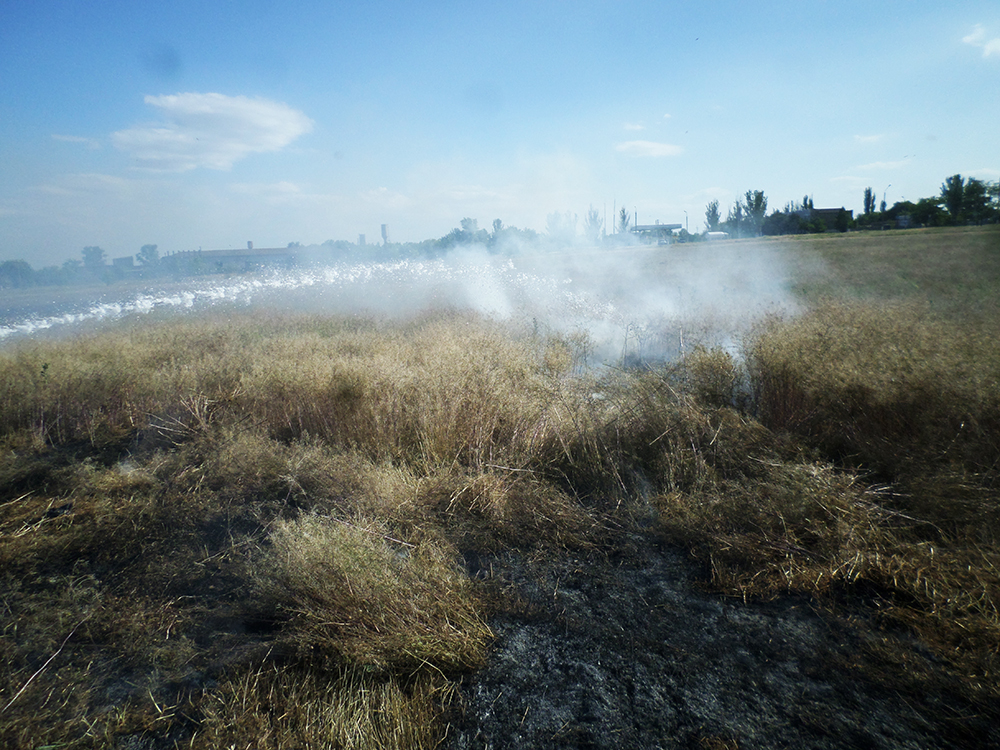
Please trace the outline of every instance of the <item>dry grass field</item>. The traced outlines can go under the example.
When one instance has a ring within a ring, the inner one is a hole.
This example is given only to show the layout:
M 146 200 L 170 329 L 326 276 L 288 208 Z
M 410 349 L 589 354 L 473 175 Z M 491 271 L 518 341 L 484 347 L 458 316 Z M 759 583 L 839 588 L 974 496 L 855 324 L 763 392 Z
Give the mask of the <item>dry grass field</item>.
M 886 631 L 878 658 L 886 686 L 913 694 L 943 681 L 977 714 L 995 716 L 1000 693 L 1000 317 L 1000 230 L 990 227 L 777 238 L 793 262 L 788 281 L 807 309 L 800 317 L 764 320 L 744 342 L 741 359 L 719 349 L 693 347 L 677 362 L 650 368 L 590 370 L 581 364 L 586 342 L 452 311 L 401 321 L 256 312 L 144 323 L 129 319 L 73 340 L 17 343 L 0 350 L 0 743 L 10 748 L 100 747 L 423 748 L 441 744 L 457 680 L 489 659 L 492 614 L 507 605 L 502 594 L 471 579 L 464 561 L 470 553 L 515 551 L 531 558 L 612 548 L 624 529 L 659 535 L 704 562 L 712 589 L 745 600 L 803 593 L 824 604 L 868 607 Z M 896 632 L 912 633 L 940 664 L 933 673 L 917 668 Z M 655 269 L 669 269 L 669 249 L 657 257 Z M 929 717 L 942 731 L 957 719 Z M 654 525 L 638 522 L 651 505 Z M 763 240 L 740 241 L 748 254 Z

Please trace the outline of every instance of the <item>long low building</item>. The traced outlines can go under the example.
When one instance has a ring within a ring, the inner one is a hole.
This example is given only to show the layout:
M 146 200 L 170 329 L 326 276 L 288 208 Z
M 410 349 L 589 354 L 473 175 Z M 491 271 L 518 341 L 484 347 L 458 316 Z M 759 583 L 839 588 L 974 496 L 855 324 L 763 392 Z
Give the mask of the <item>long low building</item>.
M 630 231 L 644 240 L 648 242 L 654 242 L 660 244 L 670 244 L 674 231 L 682 229 L 682 224 L 663 224 L 657 223 L 650 225 L 636 225 Z
M 252 268 L 264 266 L 291 266 L 299 262 L 301 248 L 257 248 L 249 247 L 244 249 L 181 251 L 162 258 L 161 263 L 187 269 L 200 266 L 213 271 L 236 270 L 248 270 Z

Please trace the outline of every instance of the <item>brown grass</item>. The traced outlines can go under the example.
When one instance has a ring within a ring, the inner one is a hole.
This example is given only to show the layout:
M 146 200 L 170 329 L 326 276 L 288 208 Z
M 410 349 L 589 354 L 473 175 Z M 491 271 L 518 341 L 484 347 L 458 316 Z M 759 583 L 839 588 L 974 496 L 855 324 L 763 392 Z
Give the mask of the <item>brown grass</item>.
M 263 589 L 293 616 L 290 636 L 305 654 L 340 658 L 347 663 L 410 674 L 429 668 L 443 674 L 481 666 L 492 633 L 479 614 L 479 606 L 467 575 L 456 566 L 449 551 L 428 537 L 415 543 L 396 538 L 390 527 L 367 520 L 304 516 L 294 521 L 277 523 L 270 537 L 270 548 L 260 561 Z
M 760 471 L 705 472 L 706 481 L 692 491 L 682 487 L 658 497 L 663 521 L 672 532 L 700 549 L 710 563 L 716 586 L 747 597 L 794 590 L 823 594 L 858 590 L 876 598 L 883 614 L 907 625 L 946 656 L 974 695 L 1000 696 L 997 643 L 1000 638 L 1000 507 L 996 493 L 1000 455 L 1000 350 L 988 321 L 937 314 L 921 303 L 876 306 L 855 304 L 823 306 L 796 320 L 774 321 L 762 329 L 747 349 L 751 407 L 771 436 L 745 459 L 759 464 Z M 746 443 L 738 437 L 735 444 L 717 450 L 728 454 Z M 720 430 L 715 442 L 728 441 L 727 430 Z M 719 378 L 728 379 L 729 368 L 723 364 Z M 694 453 L 706 450 L 692 442 Z
M 1000 450 L 1000 343 L 995 335 L 997 318 L 944 318 L 922 303 L 875 306 L 842 304 L 824 306 L 790 323 L 779 323 L 764 330 L 750 346 L 748 359 L 752 389 L 757 400 L 757 416 L 771 430 L 788 431 L 814 439 L 828 455 L 844 459 L 892 480 L 927 466 L 952 466 L 974 472 L 994 471 Z
M 986 707 L 1000 695 L 996 645 L 1000 640 L 1000 515 L 997 491 L 1000 462 L 1000 326 L 978 280 L 963 302 L 961 290 L 931 283 L 934 276 L 993 279 L 995 230 L 872 237 L 809 240 L 801 252 L 824 257 L 837 273 L 799 278 L 809 295 L 834 292 L 851 301 L 817 304 L 799 318 L 769 321 L 748 340 L 743 360 L 716 349 L 695 347 L 683 360 L 660 370 L 587 372 L 587 337 L 547 337 L 452 312 L 401 323 L 309 316 L 238 316 L 123 326 L 70 341 L 25 343 L 0 350 L 0 745 L 100 747 L 132 737 L 179 738 L 198 747 L 227 747 L 248 737 L 261 747 L 433 747 L 444 732 L 442 715 L 454 677 L 487 659 L 490 602 L 462 568 L 462 552 L 519 550 L 539 556 L 614 544 L 614 530 L 656 514 L 661 530 L 707 562 L 716 587 L 743 598 L 805 591 L 822 601 L 870 604 L 933 648 L 973 702 Z M 858 302 L 888 288 L 856 262 L 862 251 L 917 283 L 891 286 L 889 303 Z M 883 656 L 896 685 L 937 679 L 908 668 L 906 649 L 894 641 Z M 913 260 L 939 247 L 925 268 Z
M 347 668 L 331 675 L 301 668 L 279 668 L 270 666 L 232 676 L 207 698 L 202 707 L 204 715 L 200 729 L 190 746 L 197 749 L 240 747 L 252 738 L 253 747 L 265 750 L 321 750 L 328 748 L 368 750 L 420 750 L 438 747 L 442 739 L 441 708 L 449 699 L 449 685 L 426 674 L 402 683 L 355 668 Z

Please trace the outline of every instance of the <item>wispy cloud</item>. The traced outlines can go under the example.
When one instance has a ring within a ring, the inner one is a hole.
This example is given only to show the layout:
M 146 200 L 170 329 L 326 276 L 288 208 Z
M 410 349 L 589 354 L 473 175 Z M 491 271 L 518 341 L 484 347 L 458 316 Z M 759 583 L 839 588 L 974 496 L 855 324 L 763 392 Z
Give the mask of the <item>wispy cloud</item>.
M 855 135 L 854 139 L 857 143 L 866 144 L 873 144 L 882 141 L 886 137 L 882 134 L 877 134 L 875 135 Z
M 615 150 L 630 156 L 639 157 L 658 157 L 675 156 L 681 154 L 684 150 L 680 147 L 675 145 L 643 140 L 636 140 L 619 143 L 615 146 Z
M 272 202 L 281 202 L 294 199 L 298 200 L 302 198 L 303 194 L 302 188 L 297 184 L 286 181 L 281 181 L 274 183 L 250 182 L 232 183 L 227 187 L 232 193 Z
M 131 154 L 140 167 L 154 170 L 181 172 L 202 167 L 224 171 L 250 154 L 278 151 L 312 128 L 314 123 L 305 114 L 284 104 L 261 98 L 233 97 L 217 93 L 182 93 L 177 95 L 146 96 L 144 101 L 157 109 L 163 118 L 161 122 L 118 131 L 112 134 L 112 141 L 116 147 Z
M 962 42 L 969 45 L 982 48 L 983 52 L 982 55 L 985 59 L 994 55 L 1000 56 L 1000 37 L 989 38 L 989 35 L 982 24 L 977 24 L 967 36 L 963 37 Z
M 622 128 L 627 131 L 640 131 L 645 130 L 645 125 L 638 123 L 625 123 Z
M 73 143 L 77 143 L 85 145 L 91 150 L 97 150 L 101 148 L 100 144 L 97 140 L 90 138 L 78 136 L 71 136 L 67 135 L 53 134 L 52 139 L 60 142 Z

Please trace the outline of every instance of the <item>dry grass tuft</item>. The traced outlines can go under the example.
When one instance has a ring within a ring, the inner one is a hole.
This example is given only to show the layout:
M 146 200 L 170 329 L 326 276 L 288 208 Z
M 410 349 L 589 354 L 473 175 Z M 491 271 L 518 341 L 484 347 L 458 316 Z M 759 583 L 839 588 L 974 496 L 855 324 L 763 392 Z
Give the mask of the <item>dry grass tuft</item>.
M 277 523 L 270 539 L 270 549 L 259 564 L 263 589 L 292 615 L 291 636 L 303 652 L 342 659 L 348 663 L 409 673 L 428 669 L 439 672 L 452 672 L 481 666 L 492 633 L 480 616 L 480 607 L 470 581 L 445 548 L 428 537 L 415 544 L 397 538 L 388 525 L 360 519 L 344 520 L 327 517 L 305 516 L 293 521 Z
M 439 525 L 445 535 L 462 550 L 491 551 L 538 548 L 579 548 L 591 546 L 599 525 L 596 515 L 583 507 L 573 498 L 528 470 L 497 469 L 477 474 L 446 472 L 428 478 L 421 483 L 411 505 L 402 512 L 413 514 L 415 521 Z
M 685 390 L 701 403 L 711 407 L 735 406 L 740 399 L 745 376 L 743 369 L 730 353 L 717 348 L 711 349 L 699 345 L 679 363 L 679 368 L 685 375 Z
M 253 747 L 263 750 L 323 750 L 330 748 L 369 750 L 419 750 L 439 747 L 443 737 L 440 708 L 447 703 L 451 687 L 428 674 L 402 681 L 377 675 L 358 667 L 349 667 L 330 674 L 307 669 L 266 666 L 230 678 L 203 699 L 200 707 L 204 717 L 199 732 L 190 744 L 193 749 L 241 747 L 251 738 Z

